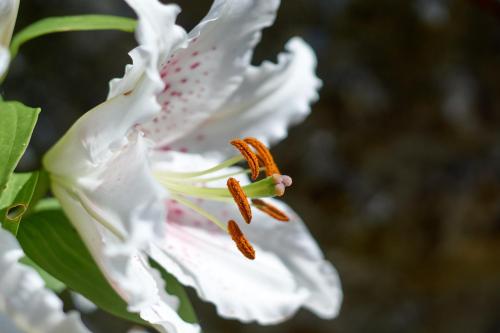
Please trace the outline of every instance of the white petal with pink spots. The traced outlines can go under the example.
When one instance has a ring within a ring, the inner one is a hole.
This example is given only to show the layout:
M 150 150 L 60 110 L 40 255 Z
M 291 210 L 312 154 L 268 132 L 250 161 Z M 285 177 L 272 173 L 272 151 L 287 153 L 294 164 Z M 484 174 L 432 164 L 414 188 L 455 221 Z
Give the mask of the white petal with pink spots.
M 229 236 L 200 216 L 172 201 L 173 187 L 183 183 L 161 183 L 156 172 L 200 170 L 218 163 L 227 155 L 227 140 L 239 135 L 254 135 L 268 142 L 285 138 L 288 125 L 302 120 L 309 112 L 320 84 L 314 73 L 316 62 L 314 53 L 302 40 L 294 39 L 287 46 L 287 53 L 279 57 L 277 64 L 265 63 L 258 67 L 251 65 L 253 49 L 260 39 L 261 31 L 273 23 L 280 0 L 216 0 L 206 17 L 188 34 L 174 22 L 180 8 L 174 5 L 163 5 L 157 0 L 126 0 L 139 15 L 137 38 L 140 45 L 130 53 L 134 63 L 128 66 L 122 79 L 111 80 L 108 100 L 84 115 L 46 156 L 43 164 L 51 174 L 56 195 L 64 205 L 65 210 L 111 283 L 129 304 L 129 308 L 163 331 L 182 332 L 199 332 L 199 326 L 185 323 L 175 314 L 176 300 L 162 292 L 163 287 L 142 258 L 146 250 L 182 282 L 195 288 L 202 298 L 215 304 L 221 315 L 266 324 L 279 322 L 291 316 L 302 305 L 327 318 L 336 315 L 342 297 L 335 269 L 319 269 L 328 266 L 313 239 L 299 221 L 289 231 L 301 244 L 293 244 L 287 239 L 280 250 L 269 245 L 267 238 L 256 230 L 252 233 L 259 254 L 255 262 L 247 262 L 237 251 Z M 200 201 L 194 202 L 224 220 L 233 217 L 235 207 L 224 202 Z M 227 168 L 210 176 L 219 175 L 235 169 Z M 145 284 L 149 285 L 144 293 L 139 292 Z M 242 176 L 242 185 L 249 181 Z

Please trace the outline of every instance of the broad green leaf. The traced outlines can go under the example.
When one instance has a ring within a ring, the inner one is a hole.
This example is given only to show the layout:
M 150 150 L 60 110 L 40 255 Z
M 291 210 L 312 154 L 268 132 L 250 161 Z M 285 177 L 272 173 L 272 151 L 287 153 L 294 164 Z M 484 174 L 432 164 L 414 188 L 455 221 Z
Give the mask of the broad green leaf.
M 93 302 L 102 309 L 120 317 L 142 325 L 147 325 L 137 314 L 129 313 L 125 302 L 111 287 L 99 269 L 80 237 L 67 219 L 55 200 L 43 200 L 30 215 L 25 218 L 20 226 L 17 237 L 26 255 L 35 263 L 45 271 L 58 280 L 64 283 L 69 288 L 78 292 Z
M 22 218 L 26 215 L 32 205 L 33 205 L 48 191 L 48 183 L 47 174 L 43 171 L 36 171 L 31 173 L 26 173 L 12 174 L 8 182 L 5 190 L 0 198 L 0 221 L 3 227 L 16 235 Z
M 66 287 L 62 282 L 58 280 L 48 273 L 35 263 L 29 258 L 27 257 L 23 257 L 18 261 L 27 266 L 29 266 L 37 271 L 42 279 L 44 280 L 46 288 L 50 289 L 55 292 L 58 293 L 62 292 Z
M 129 18 L 105 15 L 82 15 L 78 16 L 49 17 L 36 22 L 30 25 L 19 32 L 13 37 L 10 49 L 11 58 L 15 57 L 21 45 L 32 39 L 48 34 L 63 32 L 76 31 L 105 30 L 118 30 L 128 32 L 134 32 L 136 25 L 136 20 Z
M 173 275 L 169 274 L 165 269 L 156 262 L 151 259 L 149 261 L 151 266 L 159 271 L 166 284 L 166 290 L 168 294 L 177 296 L 179 298 L 180 304 L 178 311 L 180 317 L 185 321 L 191 323 L 198 323 L 198 319 L 194 310 L 187 294 L 184 288 Z
M 4 189 L 9 178 L 23 154 L 29 142 L 33 130 L 37 120 L 40 109 L 31 108 L 17 102 L 0 102 L 0 195 Z

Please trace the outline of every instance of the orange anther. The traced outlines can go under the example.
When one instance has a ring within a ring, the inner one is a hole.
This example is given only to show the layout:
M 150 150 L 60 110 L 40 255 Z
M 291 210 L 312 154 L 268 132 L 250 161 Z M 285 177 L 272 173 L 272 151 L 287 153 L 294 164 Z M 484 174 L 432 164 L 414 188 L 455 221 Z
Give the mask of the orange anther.
M 255 260 L 255 251 L 253 247 L 244 235 L 239 227 L 233 219 L 228 222 L 228 231 L 240 252 L 247 258 L 251 260 Z
M 231 177 L 227 181 L 227 186 L 233 198 L 239 209 L 242 216 L 247 224 L 251 223 L 252 215 L 251 208 L 246 195 L 245 194 L 239 183 L 236 179 Z
M 251 149 L 248 144 L 244 141 L 239 139 L 235 139 L 230 142 L 235 148 L 239 150 L 242 155 L 246 160 L 251 171 L 251 176 L 252 180 L 256 180 L 259 175 L 260 170 L 259 165 L 259 160 L 257 156 Z
M 251 137 L 246 137 L 244 140 L 247 144 L 251 146 L 255 149 L 260 160 L 266 169 L 266 176 L 270 176 L 274 174 L 281 174 L 269 150 L 265 145 L 255 138 Z
M 290 220 L 288 216 L 282 211 L 278 208 L 260 199 L 252 199 L 252 204 L 258 209 L 272 217 L 278 221 L 287 222 Z

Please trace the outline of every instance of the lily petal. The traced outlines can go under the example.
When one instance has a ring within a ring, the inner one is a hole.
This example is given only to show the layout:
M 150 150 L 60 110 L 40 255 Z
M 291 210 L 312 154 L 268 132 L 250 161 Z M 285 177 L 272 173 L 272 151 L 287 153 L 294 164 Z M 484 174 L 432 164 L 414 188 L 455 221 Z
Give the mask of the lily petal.
M 72 312 L 67 314 L 63 313 L 63 305 L 61 300 L 49 290 L 45 289 L 43 281 L 36 271 L 19 263 L 18 260 L 23 257 L 23 252 L 14 237 L 0 227 L 0 329 L 14 332 L 63 333 L 91 333 L 81 322 L 78 313 Z
M 235 318 L 244 322 L 255 321 L 261 324 L 272 324 L 280 322 L 290 317 L 302 306 L 308 308 L 323 318 L 332 318 L 337 316 L 342 299 L 342 293 L 338 274 L 330 263 L 326 261 L 321 251 L 302 221 L 289 207 L 276 200 L 268 201 L 281 209 L 290 217 L 290 221 L 286 223 L 279 222 L 255 209 L 251 225 L 240 225 L 250 242 L 255 246 L 257 260 L 249 261 L 237 250 L 229 235 L 194 211 L 171 200 L 167 200 L 168 210 L 165 237 L 162 241 L 153 243 L 150 255 L 182 283 L 195 288 L 202 299 L 214 303 L 220 315 L 229 318 Z M 188 171 L 207 168 L 219 160 L 195 154 L 172 152 L 157 152 L 155 156 L 155 170 Z M 196 199 L 194 203 L 221 221 L 227 221 L 240 216 L 237 206 L 230 202 L 220 202 Z M 224 186 L 225 178 L 209 183 L 212 187 Z M 236 176 L 242 185 L 250 182 L 246 176 Z M 240 168 L 232 168 L 224 172 L 238 171 Z
M 8 47 L 13 32 L 19 6 L 19 0 L 0 0 L 0 46 Z
M 19 5 L 19 0 L 0 0 L 0 79 L 4 75 L 8 67 L 10 60 L 10 55 L 8 49 L 14 28 L 17 16 Z
M 301 122 L 310 113 L 310 104 L 318 99 L 317 91 L 321 86 L 321 81 L 315 76 L 316 60 L 314 52 L 302 39 L 296 37 L 290 40 L 286 46 L 287 52 L 279 55 L 277 64 L 265 62 L 259 67 L 249 67 L 246 72 L 244 81 L 228 102 L 209 119 L 177 143 L 171 146 L 176 147 L 186 147 L 191 152 L 200 152 L 209 153 L 214 151 L 225 152 L 221 147 L 221 142 L 227 142 L 236 137 L 243 137 L 250 136 L 255 137 L 269 145 L 285 138 L 287 134 L 287 128 L 291 125 Z
M 162 333 L 200 333 L 199 325 L 189 324 L 183 321 L 176 312 L 179 305 L 178 299 L 174 296 L 165 293 L 163 280 L 159 277 L 159 273 L 148 265 L 145 256 L 133 248 L 115 253 L 119 249 L 124 249 L 116 245 L 116 238 L 98 224 L 94 220 L 82 206 L 81 201 L 77 199 L 63 187 L 54 185 L 52 189 L 61 202 L 67 214 L 73 218 L 72 222 L 85 242 L 103 273 L 116 291 L 129 305 L 129 311 L 139 313 L 140 317 L 150 323 Z
M 151 141 L 144 139 L 139 133 L 133 132 L 125 138 L 119 150 L 115 151 L 110 150 L 106 159 L 92 164 L 90 160 L 84 160 L 90 170 L 77 166 L 73 169 L 82 173 L 72 182 L 66 173 L 52 173 L 52 190 L 81 236 L 105 276 L 118 293 L 129 305 L 130 311 L 139 313 L 142 318 L 158 326 L 160 330 L 175 332 L 175 326 L 182 332 L 199 332 L 199 326 L 185 323 L 175 311 L 179 304 L 167 297 L 163 290 L 163 285 L 138 251 L 151 241 L 162 235 L 163 227 L 162 222 L 165 218 L 165 208 L 162 203 L 165 195 L 163 188 L 155 182 L 146 159 Z M 59 160 L 56 167 L 63 172 L 71 172 L 73 160 Z M 52 166 L 49 153 L 46 158 L 46 165 Z M 102 107 L 107 107 L 110 103 L 105 103 Z M 130 206 L 131 199 L 135 204 Z
M 161 229 L 161 223 L 154 223 L 164 216 L 164 207 L 160 204 L 165 194 L 163 188 L 156 183 L 151 174 L 148 163 L 144 160 L 149 148 L 149 141 L 144 139 L 139 133 L 131 133 L 128 137 L 122 138 L 121 147 L 116 152 L 109 149 L 103 161 L 86 158 L 91 152 L 85 151 L 85 137 L 80 138 L 84 142 L 70 146 L 63 145 L 65 140 L 78 141 L 78 136 L 74 134 L 76 128 L 72 128 L 65 138 L 56 145 L 44 158 L 44 165 L 51 173 L 53 185 L 64 188 L 71 195 L 71 199 L 80 201 L 80 206 L 86 209 L 86 215 L 92 216 L 92 228 L 101 235 L 113 234 L 116 240 L 113 244 L 117 246 L 123 243 L 124 252 L 131 244 L 139 248 L 145 244 Z M 134 195 L 135 206 L 130 210 L 129 202 Z M 100 250 L 96 249 L 93 253 L 97 258 L 102 254 Z M 65 201 L 66 192 L 57 198 Z M 73 215 L 66 212 L 73 219 Z M 73 152 L 69 149 L 74 146 Z M 104 107 L 110 106 L 105 103 Z
M 10 59 L 10 54 L 7 48 L 1 47 L 0 45 L 0 78 L 3 76 L 7 69 L 9 65 Z
M 243 81 L 243 75 L 249 66 L 254 47 L 260 39 L 262 29 L 269 26 L 273 23 L 279 4 L 279 0 L 216 0 L 207 16 L 201 22 L 189 35 L 189 47 L 177 49 L 165 63 L 161 66 L 159 71 L 164 83 L 163 91 L 158 95 L 158 100 L 162 107 L 162 112 L 160 116 L 141 126 L 145 133 L 161 147 L 180 137 L 206 120 L 230 97 Z
M 340 280 L 337 272 L 331 263 L 326 260 L 318 245 L 299 216 L 288 206 L 278 200 L 272 200 L 268 202 L 277 207 L 290 217 L 290 221 L 286 223 L 279 223 L 261 212 L 257 212 L 252 222 L 253 228 L 249 229 L 247 235 L 265 250 L 275 253 L 292 273 L 299 285 L 309 291 L 309 296 L 303 305 L 322 318 L 329 319 L 336 317 L 339 312 L 343 297 Z
M 148 79 L 154 83 L 155 89 L 155 94 L 160 92 L 163 86 L 158 69 L 160 65 L 172 51 L 186 44 L 187 40 L 187 34 L 183 28 L 175 24 L 177 16 L 180 12 L 180 8 L 176 5 L 171 4 L 165 5 L 156 0 L 125 0 L 138 15 L 138 26 L 136 30 L 136 35 L 140 45 L 135 50 L 137 57 L 133 57 L 134 61 L 133 65 L 127 66 L 125 76 L 121 79 L 115 79 L 110 82 L 110 91 L 108 95 L 108 100 L 117 96 L 128 92 L 134 89 L 134 85 L 138 83 L 144 69 L 146 70 Z M 151 104 L 147 110 L 155 110 L 155 113 L 159 109 L 159 105 L 155 104 Z M 142 64 L 137 60 L 140 60 L 135 58 L 142 58 Z
M 307 295 L 301 304 L 315 313 L 322 318 L 329 319 L 337 317 L 343 298 L 339 276 L 334 268 L 324 257 L 318 245 L 309 232 L 301 219 L 291 208 L 277 200 L 268 200 L 268 202 L 282 210 L 291 220 L 286 223 L 279 222 L 255 209 L 251 225 L 245 230 L 245 234 L 254 245 L 262 251 L 272 253 L 282 262 L 293 277 L 297 285 L 297 290 L 307 290 Z M 214 213 L 217 217 L 222 219 L 231 216 L 238 216 L 238 209 L 233 205 L 206 201 L 200 204 L 205 209 Z M 295 312 L 288 312 L 287 317 L 291 316 Z M 260 252 L 257 250 L 257 257 Z M 284 316 L 281 320 L 287 319 Z
M 167 221 L 167 232 L 163 242 L 152 245 L 150 256 L 164 267 L 182 283 L 196 289 L 200 298 L 215 304 L 219 315 L 228 318 L 236 318 L 244 322 L 257 321 L 261 324 L 272 324 L 280 322 L 296 311 L 308 296 L 307 290 L 300 290 L 290 272 L 275 255 L 256 246 L 257 256 L 253 261 L 246 260 L 238 250 L 228 234 L 217 228 L 207 220 L 172 201 L 168 201 L 169 215 Z
M 80 118 L 59 142 L 44 156 L 44 166 L 50 172 L 53 191 L 105 276 L 118 293 L 129 304 L 129 311 L 138 312 L 142 318 L 150 322 L 163 331 L 176 332 L 199 332 L 199 326 L 185 323 L 176 312 L 178 304 L 175 297 L 166 295 L 160 282 L 139 251 L 155 238 L 161 236 L 165 211 L 163 203 L 165 192 L 154 180 L 148 162 L 148 154 L 151 149 L 151 141 L 144 138 L 135 126 L 155 115 L 160 109 L 156 99 L 156 94 L 162 85 L 154 70 L 163 54 L 170 54 L 170 48 L 177 47 L 186 37 L 181 28 L 173 25 L 179 7 L 162 5 L 157 0 L 131 1 L 140 17 L 138 36 L 144 44 L 130 52 L 134 64 L 127 67 L 124 77 L 111 83 L 110 98 Z M 150 35 L 160 23 L 168 27 L 159 41 Z M 133 199 L 134 205 L 129 207 Z

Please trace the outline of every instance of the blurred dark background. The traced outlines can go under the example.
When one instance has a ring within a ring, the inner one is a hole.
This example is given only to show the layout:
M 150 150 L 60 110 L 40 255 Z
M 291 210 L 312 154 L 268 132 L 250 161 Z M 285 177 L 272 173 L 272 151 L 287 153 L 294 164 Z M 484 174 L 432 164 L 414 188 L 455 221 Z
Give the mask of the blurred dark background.
M 192 298 L 206 332 L 320 333 L 341 332 L 500 332 L 500 1 L 394 0 L 365 1 L 345 0 L 284 0 L 276 24 L 266 31 L 256 53 L 256 64 L 265 59 L 274 59 L 289 37 L 296 35 L 304 37 L 318 53 L 318 74 L 324 81 L 320 102 L 314 105 L 312 114 L 304 123 L 292 129 L 286 143 L 278 145 L 274 150 L 281 167 L 294 177 L 296 184 L 285 198 L 304 218 L 328 257 L 337 267 L 343 282 L 345 301 L 339 317 L 332 321 L 322 321 L 304 310 L 285 324 L 267 328 L 219 319 L 213 307 Z M 105 99 L 108 79 L 122 75 L 128 51 L 136 44 L 132 35 L 118 32 L 78 32 L 48 36 L 34 41 L 21 49 L 3 89 L 7 99 L 16 99 L 44 109 L 33 140 L 20 168 L 36 169 L 42 155 L 82 113 Z M 114 0 L 22 0 L 17 30 L 45 16 L 99 13 L 134 16 L 122 1 Z M 203 17 L 211 4 L 210 0 L 196 1 L 178 0 L 183 9 L 179 22 L 189 30 Z M 101 332 L 121 332 L 122 325 L 101 312 L 87 317 L 92 328 L 101 327 Z

